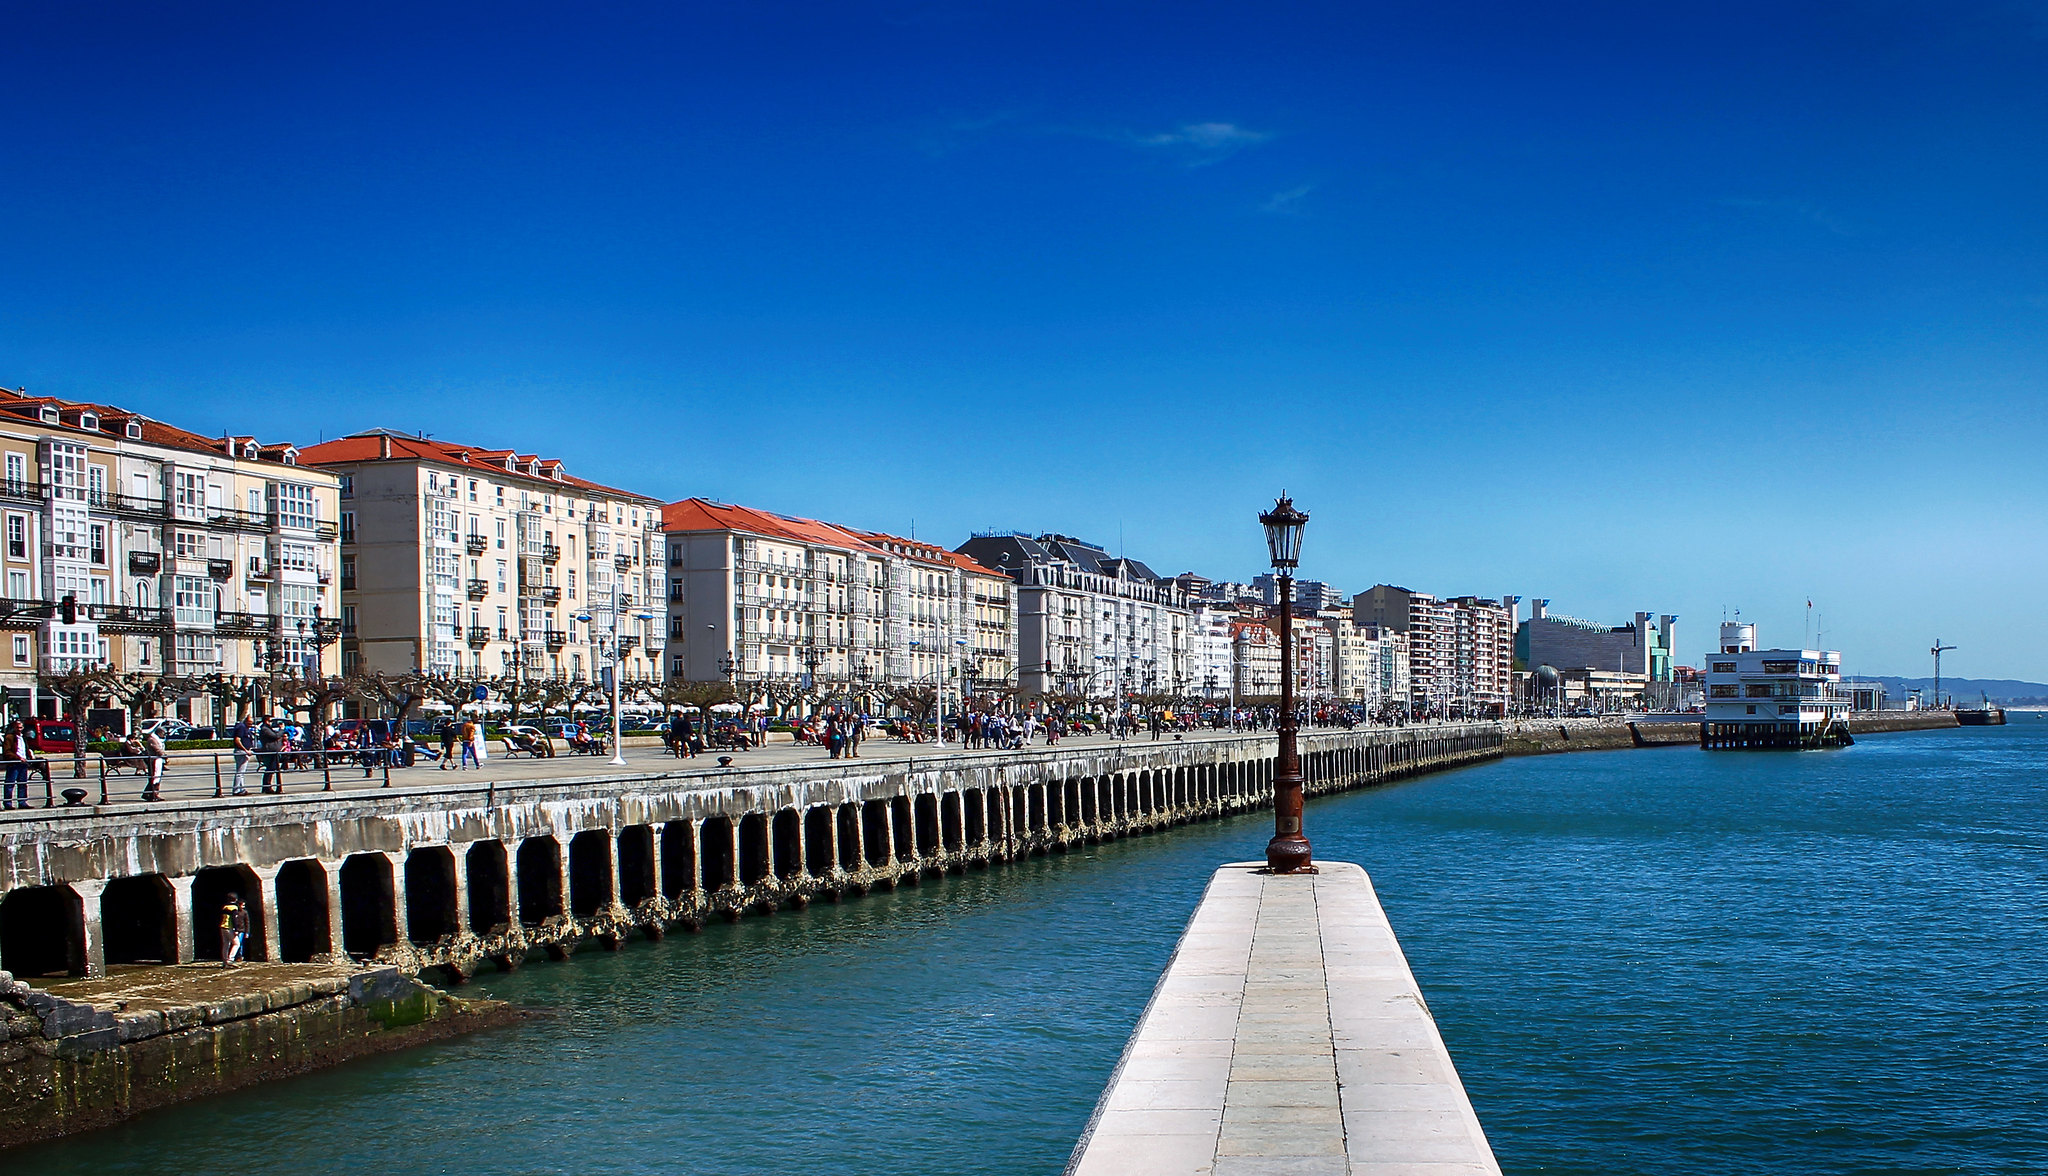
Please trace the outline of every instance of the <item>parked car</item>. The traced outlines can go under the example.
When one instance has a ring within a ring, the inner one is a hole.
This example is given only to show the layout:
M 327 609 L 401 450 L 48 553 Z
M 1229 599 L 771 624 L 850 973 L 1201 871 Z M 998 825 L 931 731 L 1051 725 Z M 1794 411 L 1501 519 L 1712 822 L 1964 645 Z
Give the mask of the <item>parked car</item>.
M 135 731 L 140 735 L 154 733 L 167 742 L 173 740 L 185 740 L 203 738 L 197 733 L 199 729 L 188 723 L 175 718 L 162 717 L 142 720 L 136 724 Z
M 32 719 L 26 721 L 26 733 L 31 749 L 44 754 L 73 754 L 76 749 L 76 725 L 71 719 Z

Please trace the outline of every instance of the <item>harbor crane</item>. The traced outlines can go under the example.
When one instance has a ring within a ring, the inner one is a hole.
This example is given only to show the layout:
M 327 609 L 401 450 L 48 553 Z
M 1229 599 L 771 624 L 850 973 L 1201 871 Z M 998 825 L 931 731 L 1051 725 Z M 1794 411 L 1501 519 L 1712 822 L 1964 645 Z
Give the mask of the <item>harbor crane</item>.
M 1933 683 L 1934 703 L 1937 708 L 1941 705 L 1941 694 L 1940 685 L 1941 673 L 1940 666 L 1942 653 L 1956 649 L 1954 645 L 1944 645 L 1938 636 L 1930 651 L 1934 661 L 1934 679 Z

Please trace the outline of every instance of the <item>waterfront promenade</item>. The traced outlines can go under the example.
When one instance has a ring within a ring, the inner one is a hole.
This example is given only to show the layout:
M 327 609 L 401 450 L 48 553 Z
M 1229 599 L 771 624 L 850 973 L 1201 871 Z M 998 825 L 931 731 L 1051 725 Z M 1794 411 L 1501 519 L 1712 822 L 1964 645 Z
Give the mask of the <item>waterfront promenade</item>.
M 1274 876 L 1260 872 L 1258 863 L 1237 863 L 1218 869 L 1183 935 L 1069 1165 L 1069 1176 L 1323 1176 L 1389 1176 L 1426 1171 L 1434 1176 L 1498 1176 L 1500 1171 L 1441 1037 L 1363 868 L 1330 861 L 1314 876 Z

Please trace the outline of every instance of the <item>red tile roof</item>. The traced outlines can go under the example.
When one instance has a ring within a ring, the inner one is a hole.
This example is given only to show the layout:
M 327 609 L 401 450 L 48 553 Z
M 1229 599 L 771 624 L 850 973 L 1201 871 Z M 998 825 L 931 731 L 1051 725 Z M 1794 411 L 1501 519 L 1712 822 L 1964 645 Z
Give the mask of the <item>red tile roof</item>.
M 881 549 L 869 543 L 854 531 L 821 521 L 781 515 L 753 508 L 692 497 L 663 507 L 663 530 L 671 532 L 737 531 L 764 537 L 824 545 L 866 554 L 883 554 Z
M 0 389 L 0 418 L 10 417 L 38 424 L 44 428 L 57 428 L 91 435 L 126 440 L 125 426 L 131 418 L 141 424 L 141 443 L 250 461 L 242 455 L 244 445 L 255 440 L 249 437 L 209 437 L 173 426 L 121 407 L 97 403 L 27 395 L 23 392 Z M 287 444 L 261 445 L 259 460 L 282 464 L 282 456 L 293 448 Z M 98 429 L 86 429 L 76 423 L 80 412 L 95 412 L 100 420 Z M 41 409 L 50 405 L 59 409 L 61 423 L 53 426 L 41 420 Z
M 879 532 L 858 532 L 862 537 L 879 545 L 888 546 L 897 553 L 920 562 L 941 564 L 971 573 L 1002 579 L 1009 579 L 1006 573 L 989 568 L 966 556 L 938 545 Z
M 461 469 L 475 470 L 486 469 L 495 477 L 511 477 L 559 490 L 568 489 L 653 502 L 652 497 L 561 473 L 560 461 L 519 454 L 507 449 L 491 449 L 374 430 L 310 446 L 300 451 L 299 459 L 302 464 L 326 466 L 374 463 L 380 461 L 421 461 Z M 508 470 L 504 464 L 509 457 L 521 468 L 537 461 L 551 473 L 529 474 L 523 468 Z M 386 442 L 390 446 L 388 458 L 383 454 Z

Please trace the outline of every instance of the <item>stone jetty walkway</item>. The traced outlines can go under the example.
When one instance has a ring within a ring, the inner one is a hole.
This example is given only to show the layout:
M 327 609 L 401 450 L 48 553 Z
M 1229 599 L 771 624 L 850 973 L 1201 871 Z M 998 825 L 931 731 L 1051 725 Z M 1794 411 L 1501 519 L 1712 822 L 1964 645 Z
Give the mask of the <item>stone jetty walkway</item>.
M 1323 863 L 1319 875 L 1278 877 L 1256 872 L 1257 863 L 1238 863 L 1216 872 L 1067 1169 L 1071 1176 L 1154 1174 L 1333 1176 L 1498 1176 L 1500 1170 L 1364 869 L 1352 863 Z

